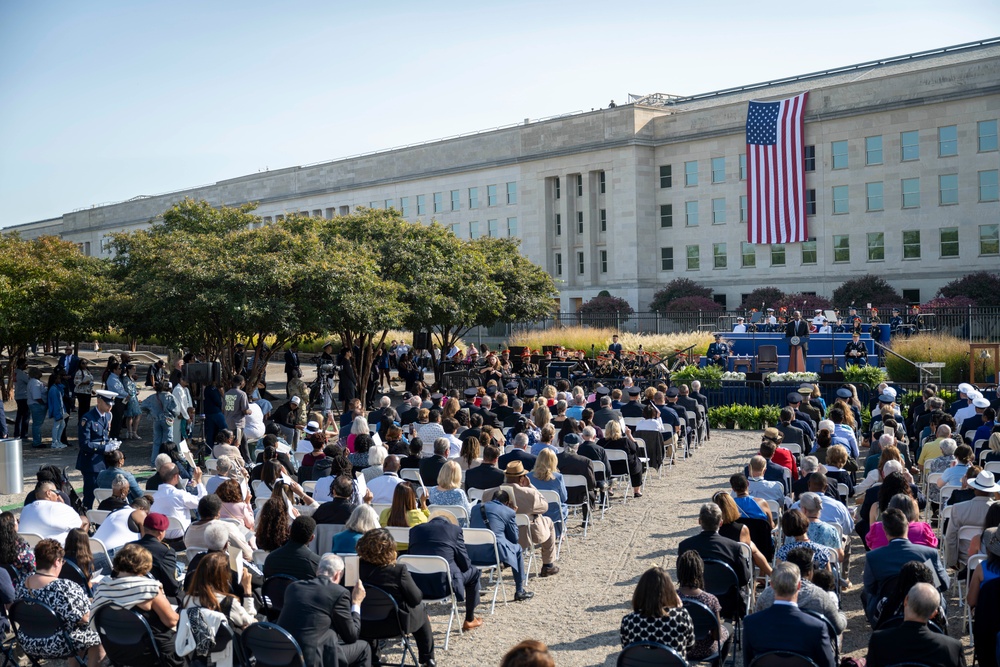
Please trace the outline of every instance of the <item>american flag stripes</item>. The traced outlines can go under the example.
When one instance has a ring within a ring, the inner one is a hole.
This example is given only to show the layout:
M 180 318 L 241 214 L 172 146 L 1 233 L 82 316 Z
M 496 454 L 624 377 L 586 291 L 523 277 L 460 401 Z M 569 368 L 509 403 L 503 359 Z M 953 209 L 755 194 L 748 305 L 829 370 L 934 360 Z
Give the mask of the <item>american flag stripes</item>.
M 748 242 L 755 244 L 780 244 L 802 242 L 808 239 L 806 221 L 803 140 L 803 118 L 808 92 L 790 98 L 774 102 L 749 102 L 746 126 L 747 156 L 747 192 Z

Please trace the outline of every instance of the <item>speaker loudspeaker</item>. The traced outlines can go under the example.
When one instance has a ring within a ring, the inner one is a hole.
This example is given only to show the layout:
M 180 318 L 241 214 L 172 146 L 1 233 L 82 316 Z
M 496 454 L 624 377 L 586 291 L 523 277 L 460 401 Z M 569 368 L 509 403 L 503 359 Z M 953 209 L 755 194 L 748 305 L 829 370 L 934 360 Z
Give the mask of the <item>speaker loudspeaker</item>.
M 431 336 L 430 332 L 424 331 L 419 331 L 414 333 L 413 344 L 413 348 L 421 350 L 431 348 Z
M 190 363 L 183 366 L 184 377 L 191 384 L 207 385 L 214 381 L 217 382 L 221 379 L 221 364 L 217 362 L 210 363 Z

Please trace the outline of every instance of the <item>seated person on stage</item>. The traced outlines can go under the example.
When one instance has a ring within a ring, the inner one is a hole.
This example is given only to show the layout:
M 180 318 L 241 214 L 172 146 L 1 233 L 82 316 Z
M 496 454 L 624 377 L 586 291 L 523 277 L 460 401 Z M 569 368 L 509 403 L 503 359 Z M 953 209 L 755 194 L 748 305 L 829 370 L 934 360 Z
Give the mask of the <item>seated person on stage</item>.
M 723 368 L 728 368 L 728 360 L 730 353 L 729 345 L 723 341 L 721 333 L 714 333 L 714 342 L 710 344 L 706 354 L 709 364 L 717 365 Z
M 738 317 L 736 323 L 733 328 L 733 333 L 746 333 L 747 329 L 744 317 Z
M 867 366 L 868 349 L 865 343 L 861 342 L 859 333 L 855 331 L 852 335 L 852 340 L 847 344 L 844 352 L 845 362 L 848 365 L 862 365 Z

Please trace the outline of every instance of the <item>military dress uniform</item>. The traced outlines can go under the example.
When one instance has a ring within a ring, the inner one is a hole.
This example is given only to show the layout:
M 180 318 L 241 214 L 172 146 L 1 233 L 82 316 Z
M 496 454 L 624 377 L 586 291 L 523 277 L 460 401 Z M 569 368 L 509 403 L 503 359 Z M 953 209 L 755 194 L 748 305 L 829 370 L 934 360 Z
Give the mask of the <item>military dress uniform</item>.
M 706 355 L 708 358 L 708 363 L 711 364 L 717 365 L 725 369 L 728 369 L 728 358 L 730 354 L 730 349 L 728 344 L 720 341 L 710 344 Z M 719 359 L 714 359 L 715 355 L 719 355 Z
M 81 472 L 83 479 L 83 502 L 86 509 L 92 509 L 97 475 L 106 468 L 103 459 L 106 446 L 109 442 L 112 417 L 110 412 L 102 414 L 95 405 L 82 418 L 79 424 L 79 450 L 76 464 L 76 468 Z
M 856 341 L 852 341 L 848 343 L 845 349 L 845 361 L 847 365 L 855 365 L 859 364 L 867 366 L 867 360 L 868 352 L 866 344 L 860 340 Z M 851 353 L 853 351 L 860 353 L 859 356 L 852 356 Z

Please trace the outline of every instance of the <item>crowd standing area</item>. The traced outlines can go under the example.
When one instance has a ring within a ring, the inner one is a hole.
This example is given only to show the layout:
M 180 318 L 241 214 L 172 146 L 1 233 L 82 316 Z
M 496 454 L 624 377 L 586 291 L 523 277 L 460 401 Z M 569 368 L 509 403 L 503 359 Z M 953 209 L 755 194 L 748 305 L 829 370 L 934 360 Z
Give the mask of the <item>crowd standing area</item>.
M 826 395 L 810 384 L 786 395 L 779 424 L 761 431 L 710 430 L 701 387 L 653 382 L 641 389 L 627 377 L 583 388 L 563 379 L 523 392 L 517 383 L 433 393 L 411 379 L 404 394 L 390 390 L 367 408 L 340 382 L 345 411 L 306 409 L 315 405 L 296 358 L 286 358 L 285 398 L 279 383 L 248 390 L 240 376 L 191 391 L 180 364 L 168 375 L 162 361 L 148 373 L 152 388 L 141 389 L 130 359 L 99 365 L 85 387 L 24 364 L 27 411 L 17 410 L 9 434 L 25 440 L 26 496 L 5 498 L 0 523 L 0 592 L 5 660 L 128 665 L 366 665 L 383 664 L 532 666 L 682 664 L 807 665 L 996 665 L 1000 610 L 1000 484 L 1000 433 L 996 406 L 970 385 L 961 385 L 958 401 L 946 405 L 931 384 L 913 405 L 899 406 L 893 386 L 878 386 L 867 423 L 854 387 L 845 385 Z M 56 427 L 43 436 L 46 416 Z

